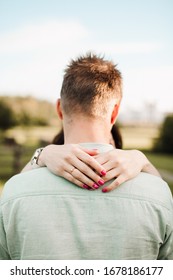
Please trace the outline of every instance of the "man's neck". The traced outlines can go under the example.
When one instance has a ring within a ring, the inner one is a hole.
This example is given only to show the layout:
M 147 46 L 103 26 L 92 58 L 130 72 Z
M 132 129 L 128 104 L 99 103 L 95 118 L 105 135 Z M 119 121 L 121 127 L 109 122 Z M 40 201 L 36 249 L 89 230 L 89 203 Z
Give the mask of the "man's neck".
M 110 142 L 110 130 L 107 124 L 103 124 L 102 120 L 98 121 L 92 119 L 88 119 L 86 120 L 82 118 L 80 118 L 73 121 L 69 122 L 64 125 L 65 144 L 90 143 L 102 143 L 109 144 Z

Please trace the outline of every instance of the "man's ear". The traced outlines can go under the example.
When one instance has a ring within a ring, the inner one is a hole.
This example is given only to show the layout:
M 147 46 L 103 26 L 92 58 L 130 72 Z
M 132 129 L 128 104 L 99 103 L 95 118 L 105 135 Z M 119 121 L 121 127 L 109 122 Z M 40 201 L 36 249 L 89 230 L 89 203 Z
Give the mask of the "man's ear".
M 114 108 L 112 112 L 111 119 L 111 124 L 113 125 L 115 122 L 118 115 L 119 109 L 119 105 L 121 104 L 115 104 Z
M 63 115 L 61 107 L 61 101 L 62 100 L 58 99 L 56 105 L 57 112 L 60 119 L 62 120 L 63 119 Z

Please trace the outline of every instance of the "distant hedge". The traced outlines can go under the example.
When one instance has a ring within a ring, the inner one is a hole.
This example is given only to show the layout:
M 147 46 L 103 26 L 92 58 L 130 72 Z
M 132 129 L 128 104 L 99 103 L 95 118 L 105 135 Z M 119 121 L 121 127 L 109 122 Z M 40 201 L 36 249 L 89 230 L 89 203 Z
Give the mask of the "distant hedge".
M 47 125 L 52 126 L 56 125 L 57 127 L 61 125 L 61 121 L 57 118 L 56 105 L 48 101 L 35 98 L 31 96 L 12 96 L 4 95 L 0 93 L 0 103 L 3 102 L 3 106 L 5 103 L 5 107 L 8 107 L 8 111 L 12 111 L 10 112 L 8 117 L 8 114 L 6 113 L 2 115 L 1 113 L 1 124 L 5 122 L 5 118 L 7 117 L 7 122 L 10 117 L 10 114 L 12 113 L 14 118 L 14 122 L 10 122 L 10 126 L 16 125 L 31 126 L 43 126 Z M 0 130 L 2 129 L 2 125 L 0 125 Z M 5 129 L 9 129 L 5 125 Z
M 165 119 L 160 130 L 160 134 L 159 137 L 154 146 L 154 151 L 159 152 L 167 153 L 172 154 L 173 154 L 173 114 L 169 115 L 165 118 Z
M 15 107 L 15 103 L 14 106 L 10 105 L 10 102 L 7 102 L 10 100 L 5 101 L 4 99 L 0 99 L 0 130 L 4 131 L 10 128 L 18 125 L 29 126 L 35 126 L 33 125 L 44 126 L 49 125 L 49 116 L 48 118 L 46 113 L 45 116 L 37 114 L 34 115 L 34 111 L 32 115 L 32 106 L 29 105 L 31 104 L 28 104 L 28 107 L 31 107 L 31 112 L 28 111 L 27 108 L 23 107 L 24 108 L 20 108 L 19 112 L 16 112 L 13 107 Z M 36 104 L 37 106 L 37 102 L 35 102 Z M 19 104 L 17 105 L 22 105 L 20 104 Z
M 0 100 L 0 128 L 1 130 L 5 130 L 16 125 L 16 119 L 15 115 L 12 110 L 4 101 Z

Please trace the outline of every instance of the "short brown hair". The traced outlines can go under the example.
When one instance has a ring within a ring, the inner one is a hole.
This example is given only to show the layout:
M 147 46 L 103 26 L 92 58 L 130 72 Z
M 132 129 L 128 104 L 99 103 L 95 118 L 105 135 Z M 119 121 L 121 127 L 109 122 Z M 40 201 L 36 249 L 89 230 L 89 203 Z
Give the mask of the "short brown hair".
M 113 100 L 120 102 L 122 95 L 122 79 L 121 74 L 114 64 L 110 61 L 104 60 L 103 57 L 99 57 L 94 54 L 89 53 L 85 56 L 81 56 L 76 60 L 72 60 L 70 64 L 67 67 L 65 71 L 63 82 L 61 90 L 61 101 L 63 110 L 67 114 L 71 114 L 77 111 L 88 115 L 92 117 L 100 117 L 105 115 L 108 109 L 108 104 Z

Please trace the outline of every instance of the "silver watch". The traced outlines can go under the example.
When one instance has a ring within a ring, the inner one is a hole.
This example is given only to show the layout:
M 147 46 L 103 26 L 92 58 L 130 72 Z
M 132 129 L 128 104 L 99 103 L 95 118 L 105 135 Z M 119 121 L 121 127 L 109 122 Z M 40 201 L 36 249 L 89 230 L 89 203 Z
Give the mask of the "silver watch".
M 40 155 L 43 150 L 43 148 L 40 148 L 36 150 L 33 155 L 30 162 L 33 169 L 41 167 L 38 165 L 38 160 Z

